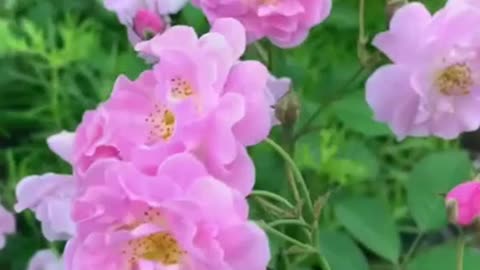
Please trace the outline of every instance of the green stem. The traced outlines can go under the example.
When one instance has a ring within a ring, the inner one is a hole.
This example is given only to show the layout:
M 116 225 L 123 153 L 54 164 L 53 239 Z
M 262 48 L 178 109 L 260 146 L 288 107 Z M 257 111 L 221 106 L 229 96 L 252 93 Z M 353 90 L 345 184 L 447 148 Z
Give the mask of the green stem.
M 464 265 L 464 257 L 465 241 L 465 237 L 462 231 L 460 231 L 459 240 L 458 238 L 457 255 L 457 261 L 456 270 L 463 270 L 464 268 L 463 263 Z
M 253 45 L 255 48 L 257 52 L 259 57 L 260 57 L 262 62 L 266 65 L 268 65 L 269 61 L 269 54 L 262 46 L 259 42 L 254 42 Z
M 257 221 L 257 223 L 261 228 L 270 233 L 288 242 L 306 250 L 307 251 L 316 253 L 318 252 L 315 248 L 310 245 L 301 242 L 279 231 L 262 221 Z
M 403 260 L 402 265 L 402 269 L 406 267 L 407 264 L 417 248 L 420 243 L 423 236 L 423 233 L 419 233 L 410 247 Z
M 280 219 L 282 220 L 278 220 L 268 223 L 269 226 L 274 227 L 284 225 L 292 225 L 301 226 L 308 229 L 312 228 L 304 221 L 295 219 Z
M 321 268 L 323 270 L 331 270 L 331 268 L 328 262 L 324 256 L 322 256 L 319 252 L 318 255 L 319 253 L 318 257 L 320 262 Z
M 51 102 L 53 119 L 55 120 L 55 125 L 56 123 L 57 128 L 61 128 L 60 110 L 59 107 L 59 85 L 58 70 L 56 67 L 52 67 L 51 72 L 51 85 L 50 89 L 51 93 Z
M 269 208 L 271 211 L 275 212 L 276 215 L 280 216 L 285 215 L 286 211 L 271 203 L 269 201 L 259 197 L 255 197 L 256 201 L 260 204 L 265 208 Z
M 280 196 L 274 193 L 266 191 L 259 190 L 255 190 L 249 195 L 252 196 L 257 196 L 262 197 L 269 198 L 281 203 L 291 209 L 295 209 L 295 208 L 287 199 Z
M 359 43 L 363 45 L 365 42 L 367 38 L 366 39 L 365 28 L 365 0 L 359 0 Z
M 309 191 L 305 181 L 298 167 L 288 153 L 279 145 L 272 140 L 268 138 L 265 141 L 277 151 L 285 160 L 290 166 L 303 194 L 305 198 L 305 203 L 307 206 L 308 210 L 311 214 L 312 222 L 316 222 L 315 219 L 315 213 L 313 205 Z

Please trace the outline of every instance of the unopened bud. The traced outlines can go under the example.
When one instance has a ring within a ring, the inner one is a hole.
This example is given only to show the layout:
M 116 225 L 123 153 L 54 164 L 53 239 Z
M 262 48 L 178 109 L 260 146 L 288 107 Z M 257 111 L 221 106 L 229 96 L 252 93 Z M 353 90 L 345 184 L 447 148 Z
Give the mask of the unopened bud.
M 388 21 L 390 21 L 396 11 L 400 8 L 408 3 L 408 1 L 406 0 L 386 0 L 385 12 L 386 12 L 387 17 Z
M 285 96 L 281 98 L 275 106 L 275 116 L 283 125 L 288 126 L 293 126 L 296 122 L 299 117 L 300 111 L 300 103 L 299 99 L 297 95 L 294 91 L 289 91 Z
M 141 9 L 136 14 L 133 21 L 133 29 L 138 36 L 143 40 L 148 40 L 157 34 L 162 33 L 166 30 L 168 24 L 165 19 L 161 16 L 149 10 Z

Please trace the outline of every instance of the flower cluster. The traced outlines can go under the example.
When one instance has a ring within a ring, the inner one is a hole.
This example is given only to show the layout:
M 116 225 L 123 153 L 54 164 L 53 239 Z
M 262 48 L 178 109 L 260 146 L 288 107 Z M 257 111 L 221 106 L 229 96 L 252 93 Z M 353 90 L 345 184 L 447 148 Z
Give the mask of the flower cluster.
M 113 269 L 194 269 L 265 270 L 270 257 L 267 236 L 255 223 L 248 221 L 248 205 L 245 198 L 252 192 L 256 171 L 245 148 L 265 140 L 276 121 L 273 117 L 272 105 L 288 90 L 289 81 L 275 79 L 260 62 L 239 60 L 246 47 L 246 34 L 242 25 L 234 19 L 218 19 L 213 24 L 210 32 L 199 38 L 191 27 L 175 26 L 147 41 L 138 43 L 136 48 L 141 54 L 158 59 L 151 69 L 145 71 L 134 81 L 122 76 L 117 79 L 111 96 L 94 110 L 86 112 L 75 133 L 63 132 L 48 138 L 50 149 L 72 166 L 73 175 L 48 174 L 24 178 L 17 186 L 17 211 L 31 209 L 42 224 L 43 233 L 50 240 L 68 240 L 64 256 L 67 270 Z
M 366 87 L 366 98 L 373 110 L 377 120 L 388 124 L 396 135 L 401 139 L 407 136 L 427 136 L 431 135 L 447 139 L 457 138 L 461 132 L 477 130 L 480 126 L 480 41 L 480 31 L 471 28 L 480 23 L 480 9 L 472 1 L 456 0 L 450 2 L 442 9 L 433 15 L 420 3 L 407 4 L 398 10 L 391 19 L 389 31 L 380 34 L 375 37 L 373 44 L 390 58 L 393 63 L 380 68 L 368 79 Z

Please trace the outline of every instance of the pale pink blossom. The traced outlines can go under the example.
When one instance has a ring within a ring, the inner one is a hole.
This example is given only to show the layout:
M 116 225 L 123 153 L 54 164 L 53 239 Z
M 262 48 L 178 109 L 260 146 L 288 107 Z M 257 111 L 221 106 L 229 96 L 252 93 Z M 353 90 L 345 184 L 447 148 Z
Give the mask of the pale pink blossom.
M 71 164 L 73 152 L 73 146 L 75 135 L 75 133 L 66 131 L 61 132 L 53 135 L 47 138 L 47 143 L 50 149 L 51 150 L 65 161 Z
M 171 156 L 162 163 L 155 175 L 145 175 L 130 163 L 113 159 L 96 162 L 88 171 L 91 181 L 75 202 L 73 217 L 77 224 L 78 232 L 77 236 L 68 242 L 65 254 L 67 270 L 97 269 L 113 270 L 156 269 L 198 270 L 217 269 L 244 270 L 265 270 L 269 259 L 268 241 L 264 232 L 254 224 L 247 221 L 248 206 L 243 196 L 209 175 L 200 161 L 191 154 L 183 153 Z
M 453 207 L 454 213 L 454 217 L 452 217 L 457 224 L 462 225 L 471 225 L 474 221 L 480 217 L 480 181 L 469 181 L 461 184 L 457 186 L 448 193 L 446 197 L 446 202 L 448 207 Z
M 229 0 L 225 1 L 215 0 L 194 0 L 193 3 L 199 7 L 206 15 L 211 23 L 219 18 L 226 18 L 230 17 L 239 20 L 246 28 L 249 42 L 253 42 L 259 39 L 266 37 L 279 47 L 287 48 L 297 46 L 303 42 L 307 37 L 310 29 L 326 19 L 330 13 L 332 3 L 331 0 Z
M 46 249 L 44 250 L 40 250 L 35 253 L 30 260 L 28 265 L 27 270 L 63 270 L 65 269 L 64 265 L 63 260 L 56 255 L 52 250 Z
M 14 234 L 16 230 L 15 227 L 15 218 L 13 214 L 6 209 L 5 209 L 3 205 L 0 204 L 0 249 L 4 248 L 6 244 L 6 236 L 12 234 Z
M 40 176 L 35 175 L 26 177 L 17 184 L 16 191 L 17 202 L 14 209 L 19 212 L 29 209 L 33 211 L 36 217 L 42 224 L 42 231 L 45 238 L 51 241 L 60 240 L 66 240 L 72 237 L 75 233 L 75 227 L 70 215 L 72 200 L 75 193 L 75 183 L 72 176 L 48 173 Z
M 448 6 L 433 15 L 420 3 L 412 3 L 404 6 L 395 13 L 390 23 L 390 30 L 377 35 L 372 43 L 390 58 L 393 63 L 380 68 L 368 79 L 366 87 L 366 99 L 374 112 L 376 120 L 387 123 L 399 139 L 409 136 L 435 136 L 447 139 L 456 138 L 461 132 L 476 130 L 480 125 L 480 47 L 480 31 L 474 27 L 480 23 L 479 11 L 461 3 Z

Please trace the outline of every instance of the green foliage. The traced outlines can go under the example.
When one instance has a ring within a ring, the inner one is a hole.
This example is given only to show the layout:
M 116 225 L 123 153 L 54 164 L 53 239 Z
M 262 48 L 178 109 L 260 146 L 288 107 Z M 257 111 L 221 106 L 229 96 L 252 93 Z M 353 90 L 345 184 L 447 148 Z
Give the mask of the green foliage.
M 394 263 L 397 263 L 400 255 L 400 240 L 398 232 L 393 219 L 388 209 L 385 208 L 384 203 L 380 200 L 370 198 L 358 197 L 353 197 L 340 200 L 335 206 L 335 212 L 340 222 L 353 236 L 370 250 Z
M 358 132 L 367 137 L 382 136 L 389 135 L 390 132 L 387 126 L 381 123 L 374 121 L 372 111 L 368 106 L 363 95 L 359 93 L 357 94 L 347 96 L 338 101 L 333 104 L 331 109 L 333 114 L 350 130 Z
M 399 264 L 407 264 L 407 270 L 454 270 L 455 254 L 445 216 L 442 195 L 454 185 L 471 177 L 471 163 L 466 153 L 458 148 L 457 143 L 428 138 L 397 141 L 385 125 L 375 122 L 364 98 L 364 83 L 371 70 L 362 68 L 357 58 L 358 18 L 358 0 L 334 0 L 332 14 L 326 22 L 312 30 L 308 40 L 300 47 L 288 50 L 272 49 L 272 70 L 275 75 L 291 77 L 301 100 L 301 114 L 294 131 L 299 132 L 315 111 L 319 112 L 305 133 L 298 137 L 292 155 L 307 181 L 308 190 L 315 201 L 315 210 L 320 219 L 319 249 L 330 262 L 332 270 L 394 269 Z M 23 176 L 53 171 L 69 172 L 69 167 L 47 150 L 45 137 L 62 130 L 75 130 L 85 110 L 91 109 L 107 98 L 118 75 L 124 74 L 133 79 L 148 66 L 134 52 L 127 40 L 125 31 L 114 15 L 103 9 L 99 0 L 72 1 L 54 0 L 0 1 L 0 160 L 0 201 L 11 210 L 15 201 L 13 189 Z M 21 213 L 17 218 L 19 233 L 9 239 L 7 247 L 0 252 L 0 269 L 23 270 L 34 251 L 49 246 L 42 236 L 37 223 L 31 213 Z M 268 145 L 261 144 L 249 149 L 257 170 L 256 188 L 285 196 L 292 204 L 295 200 L 288 184 L 285 163 Z M 269 266 L 275 270 L 317 270 L 319 262 L 291 243 L 271 235 L 272 260 Z M 366 29 L 369 37 L 385 29 L 387 23 L 384 11 L 384 0 L 367 0 Z M 253 197 L 250 201 L 252 219 L 268 221 L 297 218 L 297 209 L 277 213 Z M 208 31 L 208 23 L 200 11 L 190 5 L 173 18 L 174 22 L 192 25 L 200 34 Z M 305 243 L 312 239 L 298 226 L 280 225 L 277 229 Z M 480 257 L 473 249 L 466 249 L 465 270 L 474 270 Z M 411 233 L 415 236 L 420 232 L 430 241 L 424 240 L 409 259 L 406 254 L 411 244 Z M 278 126 L 270 136 L 288 149 L 292 141 L 285 138 L 285 132 Z M 434 11 L 443 4 L 444 0 L 426 0 L 426 5 Z M 249 47 L 247 57 L 259 59 L 259 55 L 254 47 Z M 261 42 L 266 49 L 270 48 L 269 42 Z
M 443 245 L 425 251 L 421 253 L 408 265 L 407 270 L 447 270 L 456 269 L 457 261 L 456 257 L 456 253 L 457 247 L 452 243 L 447 244 Z M 476 270 L 480 264 L 480 255 L 479 251 L 473 248 L 466 248 L 464 256 L 464 270 Z
M 416 164 L 411 173 L 407 184 L 408 200 L 409 207 L 413 217 L 421 230 L 426 231 L 439 229 L 447 225 L 446 213 L 442 194 L 446 193 L 456 185 L 468 179 L 471 174 L 471 162 L 468 157 L 464 152 L 456 151 L 449 151 L 430 154 Z
M 330 265 L 331 269 L 340 270 L 368 270 L 369 268 L 366 257 L 364 256 L 362 252 L 353 240 L 349 236 L 344 233 L 340 232 L 330 231 L 320 233 L 320 251 L 323 252 L 328 261 Z

